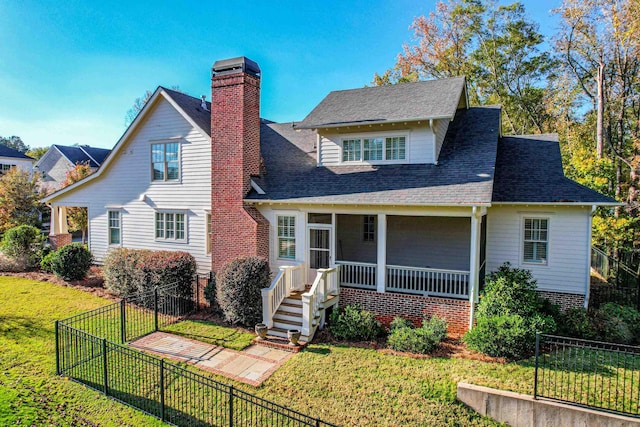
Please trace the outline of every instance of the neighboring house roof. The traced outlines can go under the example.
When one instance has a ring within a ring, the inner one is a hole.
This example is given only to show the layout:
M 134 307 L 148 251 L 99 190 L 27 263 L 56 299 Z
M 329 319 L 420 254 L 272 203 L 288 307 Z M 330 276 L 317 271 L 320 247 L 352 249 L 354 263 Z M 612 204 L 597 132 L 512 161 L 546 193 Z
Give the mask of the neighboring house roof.
M 54 144 L 52 147 L 60 152 L 72 165 L 81 164 L 87 164 L 93 168 L 98 168 L 103 161 L 110 152 L 112 150 L 91 147 L 87 146 L 66 146 Z
M 565 177 L 562 166 L 561 154 L 557 134 L 547 134 L 545 135 L 530 135 L 507 137 L 502 137 L 498 145 L 498 155 L 496 161 L 496 172 L 493 195 L 493 202 L 516 203 L 571 203 L 618 204 L 615 200 L 577 183 Z
M 262 177 L 253 179 L 267 194 L 250 193 L 247 199 L 303 203 L 351 204 L 444 205 L 449 206 L 490 204 L 492 199 L 493 179 L 500 120 L 500 107 L 474 107 L 467 110 L 458 110 L 454 121 L 450 124 L 439 160 L 439 164 L 422 164 L 343 166 L 316 167 L 316 133 L 309 130 L 296 130 L 289 124 L 278 124 L 263 122 L 261 128 L 261 150 L 267 172 Z
M 0 144 L 0 157 L 11 158 L 15 158 L 29 160 L 34 160 L 34 159 L 19 151 L 9 147 L 3 144 Z
M 465 80 L 464 76 L 444 79 L 415 82 L 388 86 L 368 87 L 358 89 L 335 91 L 328 94 L 301 123 L 295 126 L 300 129 L 312 129 L 350 125 L 378 123 L 386 123 L 446 118 L 453 118 L 458 107 L 463 99 L 466 107 Z
M 204 110 L 201 105 L 202 104 L 202 100 L 177 91 L 161 87 L 175 102 L 183 111 L 186 114 L 208 135 L 211 135 L 211 103 L 206 101 L 207 110 Z

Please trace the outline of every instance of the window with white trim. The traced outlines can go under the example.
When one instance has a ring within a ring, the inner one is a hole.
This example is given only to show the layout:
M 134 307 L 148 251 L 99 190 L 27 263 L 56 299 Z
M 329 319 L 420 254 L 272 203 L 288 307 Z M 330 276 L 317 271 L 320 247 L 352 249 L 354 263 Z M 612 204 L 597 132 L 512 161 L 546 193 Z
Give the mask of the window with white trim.
M 523 243 L 523 263 L 547 264 L 548 248 L 548 230 L 549 220 L 545 218 L 524 218 Z
M 109 210 L 108 213 L 108 239 L 109 245 L 121 245 L 121 211 L 113 211 Z
M 155 240 L 186 241 L 186 217 L 185 213 L 179 212 L 155 212 Z
M 375 215 L 363 215 L 363 241 L 367 242 L 371 242 L 375 241 Z
M 361 161 L 361 139 L 347 139 L 343 141 L 343 162 L 354 161 Z
M 376 136 L 378 137 L 356 138 L 342 139 L 342 162 L 378 162 L 406 160 L 406 136 L 394 136 L 388 137 Z
M 7 172 L 11 169 L 15 167 L 16 167 L 16 165 L 6 164 L 0 164 L 0 176 L 4 175 Z
M 154 181 L 176 181 L 180 179 L 179 154 L 180 145 L 176 142 L 172 142 L 168 143 L 155 143 L 151 145 L 152 179 Z
M 399 137 L 386 137 L 386 160 L 404 160 L 406 155 L 406 138 L 403 136 Z
M 286 259 L 295 259 L 295 216 L 278 216 L 277 218 L 278 228 L 277 226 L 278 257 Z

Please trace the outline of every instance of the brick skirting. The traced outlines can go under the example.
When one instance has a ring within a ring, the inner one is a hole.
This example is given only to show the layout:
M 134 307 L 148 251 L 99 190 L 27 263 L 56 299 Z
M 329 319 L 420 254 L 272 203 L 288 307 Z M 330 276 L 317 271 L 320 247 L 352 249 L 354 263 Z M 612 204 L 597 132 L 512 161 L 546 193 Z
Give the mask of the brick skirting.
M 49 241 L 52 249 L 56 250 L 64 246 L 72 243 L 72 235 L 69 233 L 64 233 L 66 234 L 49 235 Z
M 553 303 L 560 305 L 562 312 L 569 308 L 578 307 L 584 307 L 585 299 L 585 295 L 577 294 L 572 294 L 556 292 L 544 291 L 538 291 L 541 297 L 548 299 Z
M 446 319 L 449 324 L 448 330 L 450 334 L 460 335 L 468 330 L 470 305 L 468 301 L 454 299 L 390 293 L 380 293 L 373 291 L 342 287 L 340 295 L 340 306 L 357 305 L 366 310 L 373 312 L 380 321 L 387 326 L 397 315 L 411 320 L 419 327 L 423 318 L 437 315 Z

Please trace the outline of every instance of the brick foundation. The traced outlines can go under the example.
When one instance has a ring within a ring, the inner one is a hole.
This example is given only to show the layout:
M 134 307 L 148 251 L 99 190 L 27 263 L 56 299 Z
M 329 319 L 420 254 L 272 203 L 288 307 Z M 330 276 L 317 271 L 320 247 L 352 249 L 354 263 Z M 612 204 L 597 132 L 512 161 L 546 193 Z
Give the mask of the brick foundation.
M 541 297 L 548 299 L 553 303 L 559 305 L 562 311 L 564 311 L 569 308 L 578 307 L 584 307 L 585 299 L 585 295 L 564 293 L 545 291 L 538 291 Z
M 69 233 L 64 233 L 66 234 L 49 235 L 49 241 L 52 249 L 56 250 L 64 246 L 72 243 L 72 235 Z
M 469 301 L 453 299 L 389 293 L 380 293 L 373 291 L 349 288 L 342 288 L 340 295 L 340 306 L 352 305 L 356 304 L 365 309 L 374 313 L 381 322 L 387 326 L 392 321 L 394 317 L 399 316 L 412 320 L 416 326 L 420 325 L 424 317 L 435 315 L 445 318 L 449 322 L 448 333 L 456 335 L 460 335 L 468 330 L 470 311 Z

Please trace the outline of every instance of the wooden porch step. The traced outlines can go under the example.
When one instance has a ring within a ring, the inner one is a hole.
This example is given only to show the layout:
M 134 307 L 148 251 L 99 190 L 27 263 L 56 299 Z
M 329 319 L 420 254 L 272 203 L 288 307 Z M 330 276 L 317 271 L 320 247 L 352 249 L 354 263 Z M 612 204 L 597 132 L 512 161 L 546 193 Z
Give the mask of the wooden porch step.
M 278 317 L 277 313 L 276 315 L 273 319 L 274 325 L 278 324 L 278 327 L 286 327 L 289 329 L 298 329 L 302 327 L 302 319 L 296 320 L 292 320 L 279 317 Z

